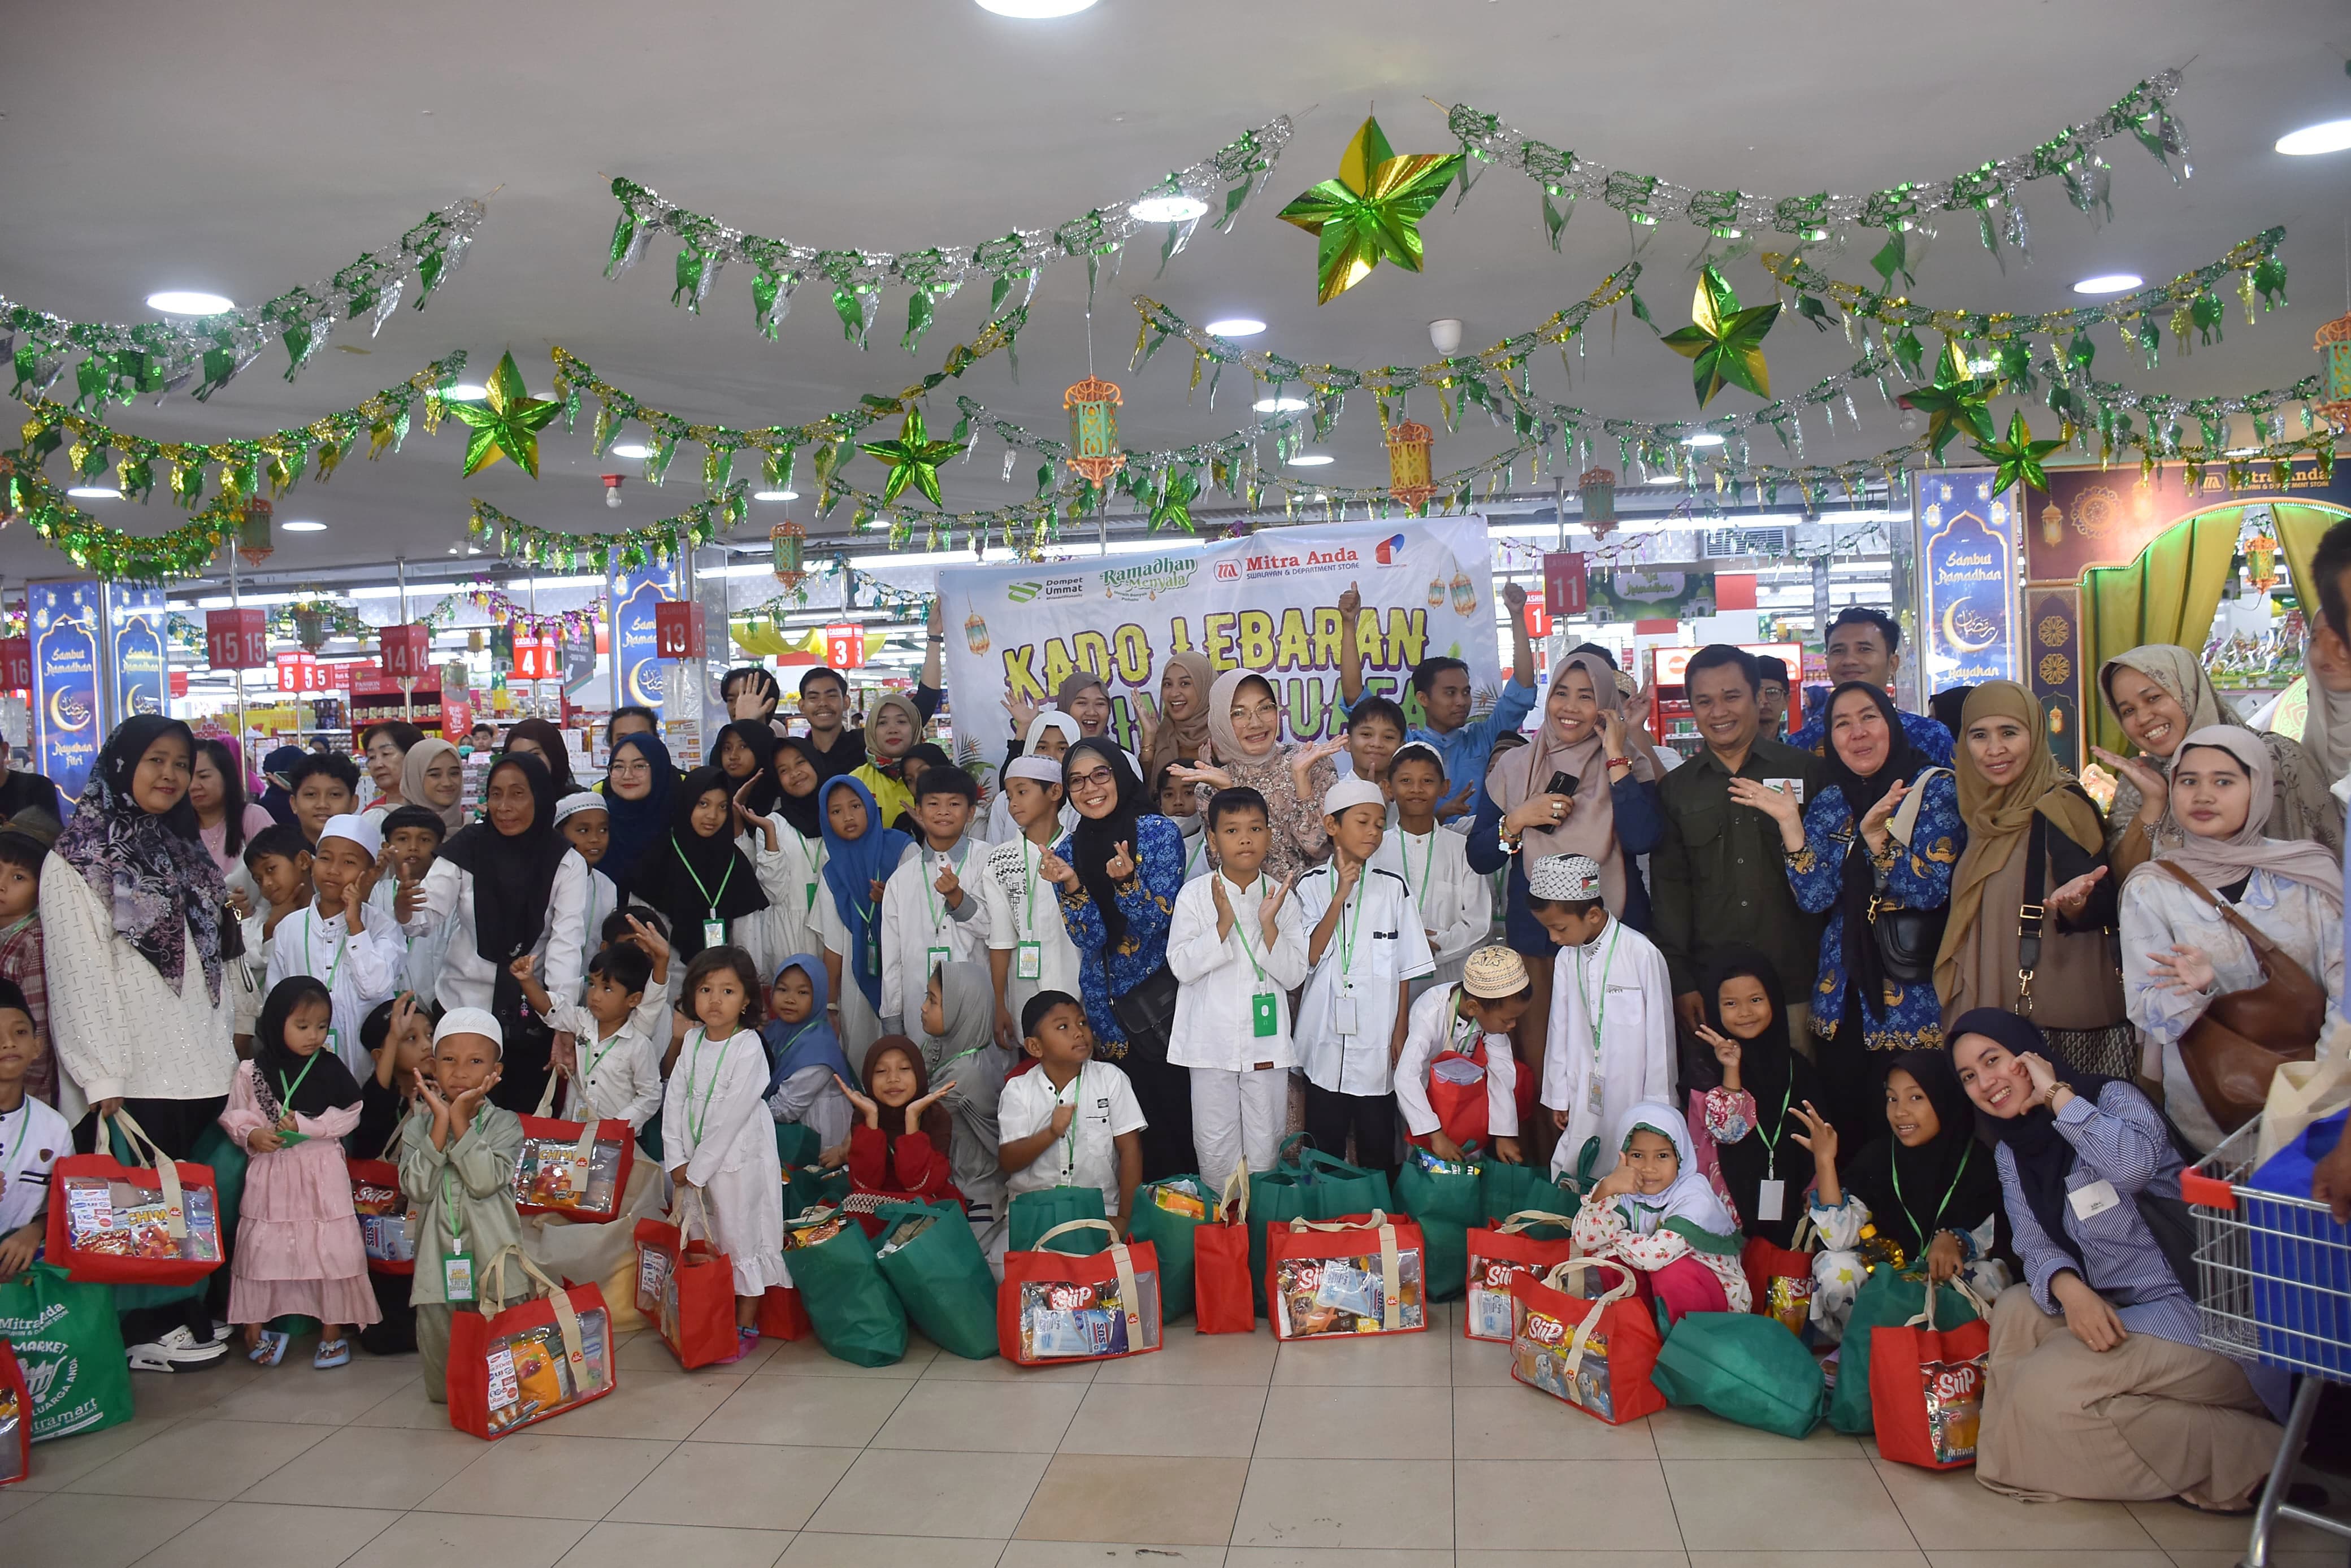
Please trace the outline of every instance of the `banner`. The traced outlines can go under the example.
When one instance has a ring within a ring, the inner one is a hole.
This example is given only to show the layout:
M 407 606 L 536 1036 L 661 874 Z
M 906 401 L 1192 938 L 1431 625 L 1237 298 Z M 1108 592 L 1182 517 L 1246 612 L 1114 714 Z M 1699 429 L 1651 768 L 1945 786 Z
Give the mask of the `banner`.
M 1589 580 L 1588 608 L 1590 619 L 1598 623 L 1647 620 L 1690 621 L 1716 614 L 1716 578 L 1711 571 L 1626 568 L 1593 572 Z
M 33 727 L 37 769 L 56 782 L 68 814 L 83 789 L 104 738 L 99 681 L 101 586 L 96 580 L 35 581 L 27 585 L 27 615 L 33 643 Z
M 664 715 L 667 694 L 664 667 L 656 651 L 655 605 L 674 597 L 670 567 L 655 564 L 630 571 L 612 570 L 608 577 L 607 592 L 611 617 L 611 651 L 614 678 L 614 707 L 638 704 Z
M 111 630 L 112 664 L 115 674 L 115 704 L 111 716 L 116 724 L 133 716 L 167 713 L 169 692 L 169 654 L 165 632 L 166 600 L 162 588 L 115 582 L 107 585 L 106 599 Z
M 2018 652 L 2015 632 L 2019 517 L 2014 505 L 2017 492 L 1993 493 L 1991 471 L 1925 472 L 1915 475 L 1913 504 L 1921 538 L 1919 592 L 1925 655 L 1924 686 L 1930 694 L 1955 685 L 2018 679 Z
M 938 573 L 946 637 L 948 689 L 955 694 L 958 760 L 986 776 L 1000 754 L 1007 699 L 1044 704 L 1070 674 L 1083 668 L 1102 677 L 1113 696 L 1113 727 L 1123 745 L 1135 748 L 1137 711 L 1156 714 L 1159 684 L 1168 654 L 1198 649 L 1221 671 L 1241 666 L 1265 674 L 1277 691 L 1288 739 L 1313 741 L 1337 734 L 1344 720 L 1338 709 L 1339 596 L 1353 584 L 1361 595 L 1366 692 L 1402 701 L 1412 667 L 1431 655 L 1450 655 L 1468 663 L 1476 711 L 1487 712 L 1500 695 L 1501 671 L 1486 520 L 1471 516 L 1422 521 L 1282 527 L 1236 539 L 1054 563 L 946 567 Z

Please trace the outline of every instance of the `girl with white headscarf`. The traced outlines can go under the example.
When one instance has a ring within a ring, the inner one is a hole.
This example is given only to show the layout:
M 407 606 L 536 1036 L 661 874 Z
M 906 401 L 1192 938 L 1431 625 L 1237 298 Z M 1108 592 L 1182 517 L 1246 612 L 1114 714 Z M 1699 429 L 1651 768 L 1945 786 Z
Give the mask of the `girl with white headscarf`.
M 1047 758 L 1058 766 L 1061 757 L 1082 737 L 1079 720 L 1065 712 L 1049 710 L 1039 714 L 1028 728 L 1020 755 Z M 1000 775 L 987 811 L 983 841 L 990 844 L 1005 844 L 1019 838 L 1023 831 L 1012 818 L 1004 784 L 1009 773 Z M 1076 812 L 1065 800 L 1060 808 L 1061 832 L 1069 832 L 1075 825 Z M 1047 736 L 1056 737 L 1059 744 L 1043 744 Z
M 1644 1304 L 1662 1301 L 1671 1322 L 1690 1312 L 1749 1312 L 1753 1299 L 1739 1259 L 1745 1241 L 1736 1220 L 1697 1162 L 1685 1115 L 1662 1101 L 1646 1101 L 1628 1112 L 1614 1135 L 1620 1163 L 1593 1187 L 1573 1221 L 1573 1237 L 1578 1254 L 1612 1259 L 1633 1271 Z

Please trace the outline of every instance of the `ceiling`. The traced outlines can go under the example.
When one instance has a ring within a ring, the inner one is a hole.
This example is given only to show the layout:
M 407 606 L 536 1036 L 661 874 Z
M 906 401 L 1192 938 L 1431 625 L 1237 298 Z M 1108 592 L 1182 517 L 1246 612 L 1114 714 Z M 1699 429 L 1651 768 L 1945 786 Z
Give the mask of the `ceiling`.
M 2316 369 L 2310 339 L 2343 288 L 2351 153 L 2294 160 L 2271 150 L 2284 131 L 2351 113 L 2351 19 L 2337 0 L 2114 0 L 2100 5 L 1756 1 L 1598 8 L 1517 0 L 1267 5 L 1260 0 L 1110 0 L 1060 22 L 1008 21 L 964 0 L 630 5 L 606 0 L 410 0 L 401 6 L 322 6 L 310 0 L 87 0 L 17 13 L 0 59 L 0 293 L 79 319 L 145 320 L 144 296 L 162 287 L 217 289 L 245 305 L 325 275 L 457 196 L 496 191 L 466 264 L 422 313 L 403 308 L 375 340 L 349 326 L 292 385 L 264 358 L 215 399 L 116 409 L 110 423 L 162 439 L 257 434 L 345 407 L 462 346 L 479 381 L 508 347 L 540 395 L 559 343 L 650 404 L 741 426 L 805 421 L 914 380 L 985 318 L 984 284 L 955 297 L 916 356 L 896 347 L 904 295 L 890 296 L 868 352 L 847 346 L 818 287 L 804 288 L 776 344 L 757 335 L 745 269 L 728 269 L 701 318 L 668 305 L 673 242 L 615 283 L 601 277 L 618 173 L 750 231 L 825 246 L 915 249 L 1052 224 L 1140 188 L 1280 112 L 1300 125 L 1267 190 L 1229 236 L 1202 231 L 1155 281 L 1156 241 L 1138 246 L 1095 298 L 1093 366 L 1125 385 L 1124 439 L 1160 447 L 1226 434 L 1249 418 L 1230 378 L 1216 410 L 1186 398 L 1181 346 L 1130 375 L 1134 292 L 1148 291 L 1195 320 L 1246 313 L 1270 323 L 1249 346 L 1359 367 L 1428 361 L 1427 320 L 1459 317 L 1470 349 L 1536 325 L 1627 258 L 1625 224 L 1588 203 L 1550 251 L 1529 181 L 1490 167 L 1466 203 L 1429 216 L 1424 274 L 1384 267 L 1326 307 L 1313 304 L 1314 242 L 1273 214 L 1324 176 L 1371 106 L 1398 151 L 1453 151 L 1437 101 L 1467 101 L 1612 166 L 1782 194 L 1940 178 L 2093 116 L 2147 73 L 2180 64 L 2195 177 L 2179 186 L 2131 142 L 2112 143 L 2114 221 L 2096 230 L 2050 183 L 2028 188 L 2034 257 L 2000 267 L 1962 222 L 1946 221 L 1912 295 L 1929 304 L 2032 311 L 2070 304 L 2075 277 L 2119 269 L 2168 278 L 2270 225 L 2286 225 L 2293 307 L 2247 329 L 2232 300 L 2225 342 L 2146 371 L 2102 352 L 2099 373 L 2191 396 L 2286 385 Z M 324 520 L 325 533 L 279 534 L 272 577 L 408 559 L 449 567 L 475 495 L 530 523 L 586 531 L 646 523 L 699 498 L 698 451 L 681 455 L 664 491 L 632 484 L 624 510 L 606 510 L 589 436 L 549 429 L 537 483 L 507 464 L 462 477 L 463 428 L 454 424 L 281 501 L 277 517 Z M 941 391 L 935 434 L 964 391 L 1038 431 L 1061 430 L 1060 390 L 1088 368 L 1085 269 L 1066 261 L 1044 274 L 1013 381 L 1001 355 Z M 1537 391 L 1617 416 L 1692 418 L 1688 369 L 1632 318 L 1597 319 L 1571 388 L 1555 359 L 1535 363 Z M 1668 225 L 1645 248 L 1642 289 L 1667 329 L 1685 322 L 1699 230 Z M 1851 361 L 1844 339 L 1786 319 L 1766 343 L 1777 387 L 1800 388 Z M 1024 498 L 1035 459 L 1002 484 L 1002 447 L 987 441 L 945 474 L 951 508 Z M 1352 405 L 1330 444 L 1335 484 L 1384 479 L 1376 421 Z M 1902 439 L 1873 396 L 1858 434 L 1807 433 L 1808 458 L 1865 456 Z M 66 567 L 21 526 L 0 533 L 0 574 L 17 581 Z M 106 522 L 154 534 L 181 518 L 165 500 L 90 504 Z M 1470 424 L 1437 444 L 1440 473 L 1500 448 L 1503 434 Z M 1771 288 L 1750 260 L 1729 269 L 1750 303 Z M 1866 235 L 1831 269 L 1868 279 Z M 755 506 L 746 541 L 786 511 Z M 1708 413 L 1754 404 L 1734 389 Z

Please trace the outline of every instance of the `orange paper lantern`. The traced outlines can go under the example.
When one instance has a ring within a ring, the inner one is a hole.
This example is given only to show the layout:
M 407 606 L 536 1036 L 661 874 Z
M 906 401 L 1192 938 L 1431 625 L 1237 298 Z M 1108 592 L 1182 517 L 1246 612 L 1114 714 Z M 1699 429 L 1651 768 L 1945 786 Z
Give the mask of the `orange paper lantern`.
M 1121 389 L 1113 383 L 1092 376 L 1066 389 L 1064 405 L 1071 417 L 1069 467 L 1099 487 L 1125 465 L 1125 457 L 1119 446 L 1117 410 L 1122 401 Z
M 1386 444 L 1391 475 L 1390 494 L 1404 507 L 1416 511 L 1436 494 L 1437 488 L 1431 482 L 1432 429 L 1417 422 L 1406 419 L 1388 428 Z

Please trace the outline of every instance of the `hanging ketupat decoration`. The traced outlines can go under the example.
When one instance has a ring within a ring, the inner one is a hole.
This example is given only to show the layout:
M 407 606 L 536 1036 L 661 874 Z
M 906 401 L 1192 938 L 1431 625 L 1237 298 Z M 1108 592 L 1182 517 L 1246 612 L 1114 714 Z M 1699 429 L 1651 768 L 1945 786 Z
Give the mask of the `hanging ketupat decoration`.
M 1064 406 L 1071 417 L 1069 468 L 1099 487 L 1125 466 L 1126 458 L 1119 444 L 1117 411 L 1123 400 L 1120 387 L 1092 375 L 1065 390 Z
M 1389 427 L 1385 438 L 1390 473 L 1389 494 L 1408 510 L 1418 511 L 1438 489 L 1431 481 L 1432 429 L 1409 418 Z

